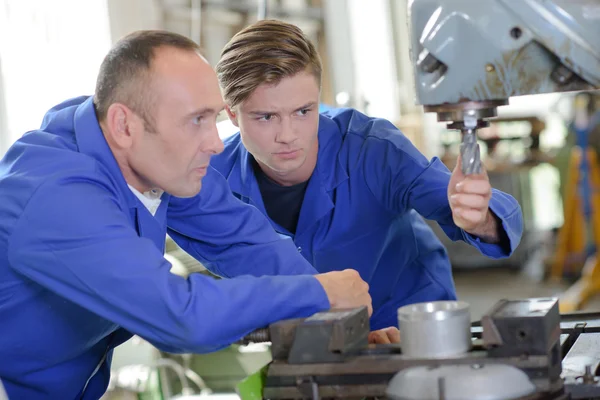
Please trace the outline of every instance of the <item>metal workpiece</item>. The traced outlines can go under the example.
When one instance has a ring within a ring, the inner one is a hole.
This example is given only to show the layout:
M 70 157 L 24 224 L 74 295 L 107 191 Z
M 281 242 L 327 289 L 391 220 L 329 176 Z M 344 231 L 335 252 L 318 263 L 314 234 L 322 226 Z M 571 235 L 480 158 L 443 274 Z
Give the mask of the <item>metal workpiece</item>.
M 435 302 L 420 303 L 401 307 L 398 311 L 398 320 L 401 339 L 402 354 L 406 357 L 415 358 L 438 358 L 453 357 L 467 352 L 471 347 L 470 316 L 470 309 L 468 303 L 457 301 L 437 301 Z
M 448 105 L 461 105 L 476 102 L 500 101 L 505 102 L 512 96 L 594 89 L 600 86 L 600 3 L 596 0 L 478 0 L 454 0 L 450 2 L 441 0 L 418 0 L 409 2 L 409 19 L 413 68 L 418 103 L 425 106 L 426 111 L 444 112 Z
M 451 365 L 432 367 L 422 366 L 407 368 L 398 373 L 390 382 L 386 391 L 388 398 L 392 400 L 485 400 L 505 400 L 518 399 L 530 396 L 536 392 L 536 387 L 524 372 L 513 366 L 501 364 L 472 364 L 470 365 Z

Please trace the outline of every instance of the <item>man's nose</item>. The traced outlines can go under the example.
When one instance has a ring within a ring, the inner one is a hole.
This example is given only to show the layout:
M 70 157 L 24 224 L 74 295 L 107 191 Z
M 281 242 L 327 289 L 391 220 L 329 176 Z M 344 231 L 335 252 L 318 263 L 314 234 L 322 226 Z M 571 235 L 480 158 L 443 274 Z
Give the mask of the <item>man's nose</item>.
M 284 118 L 281 122 L 278 132 L 276 136 L 276 141 L 280 143 L 289 143 L 293 142 L 296 138 L 294 131 L 292 122 L 290 118 Z
M 207 146 L 205 148 L 205 152 L 214 155 L 221 153 L 224 149 L 224 144 L 220 137 L 219 138 L 219 133 L 216 124 L 214 124 L 210 136 Z

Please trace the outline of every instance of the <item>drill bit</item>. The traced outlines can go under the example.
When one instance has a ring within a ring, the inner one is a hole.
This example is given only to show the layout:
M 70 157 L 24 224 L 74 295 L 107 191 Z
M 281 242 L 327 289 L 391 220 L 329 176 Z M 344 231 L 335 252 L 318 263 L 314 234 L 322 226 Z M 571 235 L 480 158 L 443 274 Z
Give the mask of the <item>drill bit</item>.
M 466 115 L 463 122 L 465 127 L 462 129 L 463 139 L 460 148 L 460 152 L 462 164 L 462 171 L 464 175 L 481 174 L 480 148 L 477 142 L 476 128 L 477 126 L 477 119 L 471 115 Z

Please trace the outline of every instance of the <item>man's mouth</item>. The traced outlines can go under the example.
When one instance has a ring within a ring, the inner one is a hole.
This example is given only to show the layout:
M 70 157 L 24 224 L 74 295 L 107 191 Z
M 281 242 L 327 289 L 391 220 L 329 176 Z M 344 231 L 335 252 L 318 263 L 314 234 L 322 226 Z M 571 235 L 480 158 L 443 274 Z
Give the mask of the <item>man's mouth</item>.
M 287 151 L 282 151 L 274 153 L 274 154 L 279 155 L 291 155 L 296 153 L 300 150 L 285 150 Z
M 206 174 L 208 165 L 204 165 L 196 168 L 194 168 L 194 171 L 198 172 L 204 174 L 202 175 Z

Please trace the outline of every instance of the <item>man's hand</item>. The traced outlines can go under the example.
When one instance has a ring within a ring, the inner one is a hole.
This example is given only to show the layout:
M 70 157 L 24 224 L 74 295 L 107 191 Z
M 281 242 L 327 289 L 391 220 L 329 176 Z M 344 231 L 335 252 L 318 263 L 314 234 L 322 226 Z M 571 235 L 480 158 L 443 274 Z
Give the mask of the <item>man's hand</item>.
M 398 329 L 394 327 L 390 327 L 379 330 L 370 332 L 368 338 L 368 342 L 371 344 L 385 344 L 400 343 L 400 333 Z
M 501 240 L 498 231 L 498 223 L 496 217 L 489 209 L 489 203 L 492 193 L 491 187 L 487 173 L 483 167 L 481 174 L 465 176 L 462 172 L 461 167 L 462 161 L 460 155 L 452 174 L 448 188 L 448 198 L 452 213 L 454 223 L 460 228 L 469 233 L 480 238 L 489 243 L 497 243 Z
M 369 317 L 372 313 L 372 301 L 368 291 L 369 287 L 367 283 L 362 280 L 358 272 L 350 269 L 340 271 L 336 271 L 315 275 L 316 279 L 321 283 L 328 297 L 331 308 L 357 308 L 363 306 L 368 306 Z

